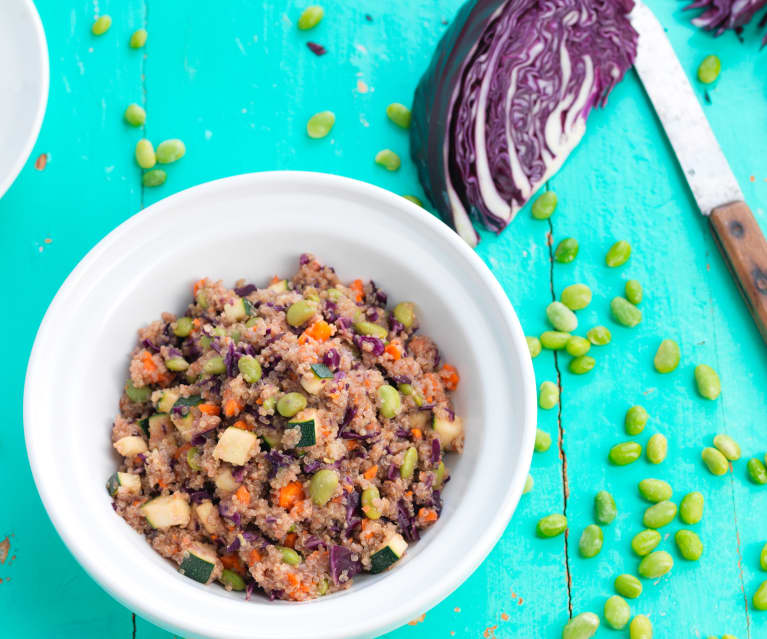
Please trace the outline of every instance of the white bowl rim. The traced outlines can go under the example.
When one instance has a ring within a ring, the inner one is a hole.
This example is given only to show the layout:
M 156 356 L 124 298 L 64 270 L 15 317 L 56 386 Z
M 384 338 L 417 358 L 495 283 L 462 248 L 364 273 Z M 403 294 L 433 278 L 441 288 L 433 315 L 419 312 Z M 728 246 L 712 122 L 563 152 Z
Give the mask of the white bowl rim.
M 382 188 L 353 179 L 325 173 L 298 171 L 267 171 L 222 178 L 191 187 L 160 200 L 124 221 L 95 245 L 80 261 L 63 283 L 50 304 L 38 330 L 29 359 L 25 381 L 23 409 L 26 446 L 32 473 L 43 504 L 56 530 L 77 561 L 96 582 L 122 604 L 153 622 L 191 636 L 218 637 L 215 618 L 207 628 L 189 627 L 183 618 L 170 616 L 162 601 L 140 596 L 121 587 L 120 579 L 106 574 L 89 557 L 88 548 L 68 532 L 65 513 L 59 509 L 46 484 L 36 452 L 36 436 L 31 397 L 39 396 L 36 387 L 37 371 L 45 366 L 44 344 L 55 337 L 53 317 L 74 291 L 90 267 L 110 245 L 181 201 L 209 191 L 223 190 L 246 185 L 257 187 L 260 182 L 284 184 L 287 189 L 298 183 L 327 187 L 376 200 L 400 214 L 408 215 L 411 221 L 440 236 L 469 263 L 494 299 L 514 346 L 514 354 L 521 374 L 522 396 L 526 398 L 520 412 L 522 431 L 518 464 L 501 503 L 495 505 L 495 513 L 485 528 L 477 533 L 476 543 L 462 554 L 433 584 L 407 603 L 387 611 L 365 625 L 345 628 L 344 634 L 327 634 L 318 629 L 315 637 L 336 639 L 375 635 L 395 628 L 434 606 L 450 594 L 473 573 L 490 552 L 502 535 L 522 494 L 532 457 L 537 415 L 537 403 L 534 373 L 524 334 L 513 307 L 502 288 L 482 259 L 452 230 L 438 219 L 404 198 Z M 287 629 L 280 637 L 294 637 Z

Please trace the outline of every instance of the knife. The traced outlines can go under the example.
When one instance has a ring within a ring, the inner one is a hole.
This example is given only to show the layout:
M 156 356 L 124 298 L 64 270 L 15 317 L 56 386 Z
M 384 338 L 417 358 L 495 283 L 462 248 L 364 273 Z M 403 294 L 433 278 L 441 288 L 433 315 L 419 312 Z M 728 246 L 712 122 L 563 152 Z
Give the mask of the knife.
M 743 194 L 733 174 L 662 26 L 650 9 L 639 1 L 635 0 L 631 21 L 639 36 L 635 68 L 671 144 L 701 213 L 708 218 L 714 238 L 743 297 L 763 339 L 767 343 L 767 242 L 745 200 Z

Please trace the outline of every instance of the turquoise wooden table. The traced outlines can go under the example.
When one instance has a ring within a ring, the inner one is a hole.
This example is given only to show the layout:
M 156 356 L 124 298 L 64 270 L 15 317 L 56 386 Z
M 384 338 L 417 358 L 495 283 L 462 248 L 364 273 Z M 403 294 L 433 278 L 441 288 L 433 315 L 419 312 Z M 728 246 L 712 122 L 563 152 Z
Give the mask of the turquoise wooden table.
M 672 545 L 678 521 L 663 529 L 663 544 L 677 560 L 671 575 L 646 585 L 631 610 L 651 616 L 656 637 L 682 639 L 731 633 L 740 639 L 767 637 L 767 613 L 752 610 L 751 595 L 767 574 L 759 570 L 758 552 L 767 540 L 767 488 L 748 483 L 743 459 L 725 477 L 713 477 L 701 465 L 700 452 L 722 430 L 738 439 L 747 458 L 767 451 L 767 353 L 724 268 L 704 221 L 700 219 L 650 106 L 632 70 L 610 98 L 607 110 L 593 114 L 584 140 L 550 184 L 560 197 L 559 211 L 547 222 L 533 220 L 526 208 L 499 238 L 485 232 L 478 250 L 508 293 L 528 335 L 546 330 L 544 307 L 569 283 L 584 282 L 594 290 L 594 301 L 578 315 L 583 327 L 606 323 L 615 336 L 609 346 L 594 349 L 597 367 L 581 378 L 568 373 L 565 359 L 546 351 L 534 361 L 537 378 L 560 384 L 562 406 L 539 414 L 540 427 L 554 436 L 554 446 L 533 460 L 534 491 L 524 496 L 501 541 L 473 576 L 440 604 L 389 637 L 493 637 L 555 639 L 570 615 L 589 610 L 600 613 L 617 574 L 638 569 L 628 543 L 641 526 L 643 507 L 635 483 L 647 476 L 667 479 L 678 497 L 697 489 L 706 496 L 705 519 L 695 527 L 706 545 L 700 562 L 684 562 Z M 0 569 L 0 636 L 34 638 L 171 637 L 115 602 L 86 575 L 59 540 L 41 505 L 26 460 L 20 412 L 25 366 L 38 325 L 52 296 L 74 265 L 107 232 L 140 209 L 176 191 L 222 176 L 272 169 L 307 169 L 351 176 L 398 192 L 422 195 L 410 160 L 395 174 L 373 165 L 374 153 L 387 146 L 408 158 L 408 135 L 387 121 L 383 109 L 393 100 L 407 103 L 441 33 L 459 6 L 459 0 L 349 0 L 326 3 L 326 17 L 317 29 L 301 34 L 294 26 L 303 4 L 236 0 L 214 3 L 149 0 L 37 0 L 50 47 L 51 89 L 46 119 L 34 151 L 19 179 L 0 202 L 0 265 L 7 274 L 3 300 L 13 311 L 3 351 L 0 450 L 4 495 L 0 518 L 0 539 L 9 534 L 10 554 Z M 691 78 L 701 57 L 714 52 L 723 60 L 723 73 L 704 108 L 761 226 L 767 231 L 767 85 L 763 71 L 767 58 L 754 24 L 739 39 L 731 32 L 718 39 L 696 31 L 675 0 L 651 0 Z M 144 104 L 149 114 L 143 134 L 155 141 L 178 136 L 187 143 L 187 157 L 170 167 L 166 185 L 144 190 L 131 153 L 142 132 L 125 126 L 121 113 L 131 101 Z M 606 465 L 607 450 L 624 436 L 623 413 L 632 404 L 644 404 L 652 418 L 638 439 L 643 445 L 653 432 L 665 433 L 670 443 L 667 462 L 654 468 L 642 460 L 624 469 Z M 605 549 L 594 559 L 579 558 L 576 541 L 592 517 L 593 494 L 604 488 L 615 494 L 621 514 L 605 531 Z M 645 285 L 644 320 L 635 330 L 618 327 L 609 318 L 608 303 L 631 277 Z M 701 399 L 694 390 L 692 370 L 700 362 L 711 364 L 722 376 L 723 394 L 714 402 Z M 681 343 L 682 363 L 672 375 L 659 376 L 650 363 L 660 340 L 669 336 Z M 535 521 L 553 511 L 568 515 L 571 534 L 546 541 L 534 537 Z M 334 110 L 338 121 L 329 139 L 311 141 L 303 131 L 308 116 L 322 109 Z M 616 239 L 629 239 L 635 252 L 620 270 L 604 267 L 604 253 Z M 552 245 L 570 235 L 582 244 L 577 261 L 566 266 L 552 261 Z M 100 39 L 89 34 L 95 8 L 113 17 L 112 29 Z M 130 33 L 143 25 L 150 32 L 146 49 L 136 52 L 126 46 Z M 328 48 L 320 58 L 306 47 L 308 39 Z

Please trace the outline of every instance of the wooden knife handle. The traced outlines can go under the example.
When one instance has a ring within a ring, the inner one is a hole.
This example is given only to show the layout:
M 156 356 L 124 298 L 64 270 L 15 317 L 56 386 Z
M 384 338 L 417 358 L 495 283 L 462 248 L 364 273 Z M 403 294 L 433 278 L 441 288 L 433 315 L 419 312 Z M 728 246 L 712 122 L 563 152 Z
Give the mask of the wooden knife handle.
M 763 339 L 767 342 L 767 242 L 747 204 L 743 202 L 735 202 L 714 209 L 710 216 L 711 227 L 715 238 Z

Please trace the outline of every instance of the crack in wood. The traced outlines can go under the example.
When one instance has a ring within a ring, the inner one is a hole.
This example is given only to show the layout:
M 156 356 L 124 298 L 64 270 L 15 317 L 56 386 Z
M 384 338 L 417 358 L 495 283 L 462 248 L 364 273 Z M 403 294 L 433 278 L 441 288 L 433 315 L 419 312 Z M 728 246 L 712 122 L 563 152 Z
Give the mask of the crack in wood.
M 136 639 L 136 617 L 135 613 L 132 613 L 132 639 Z

